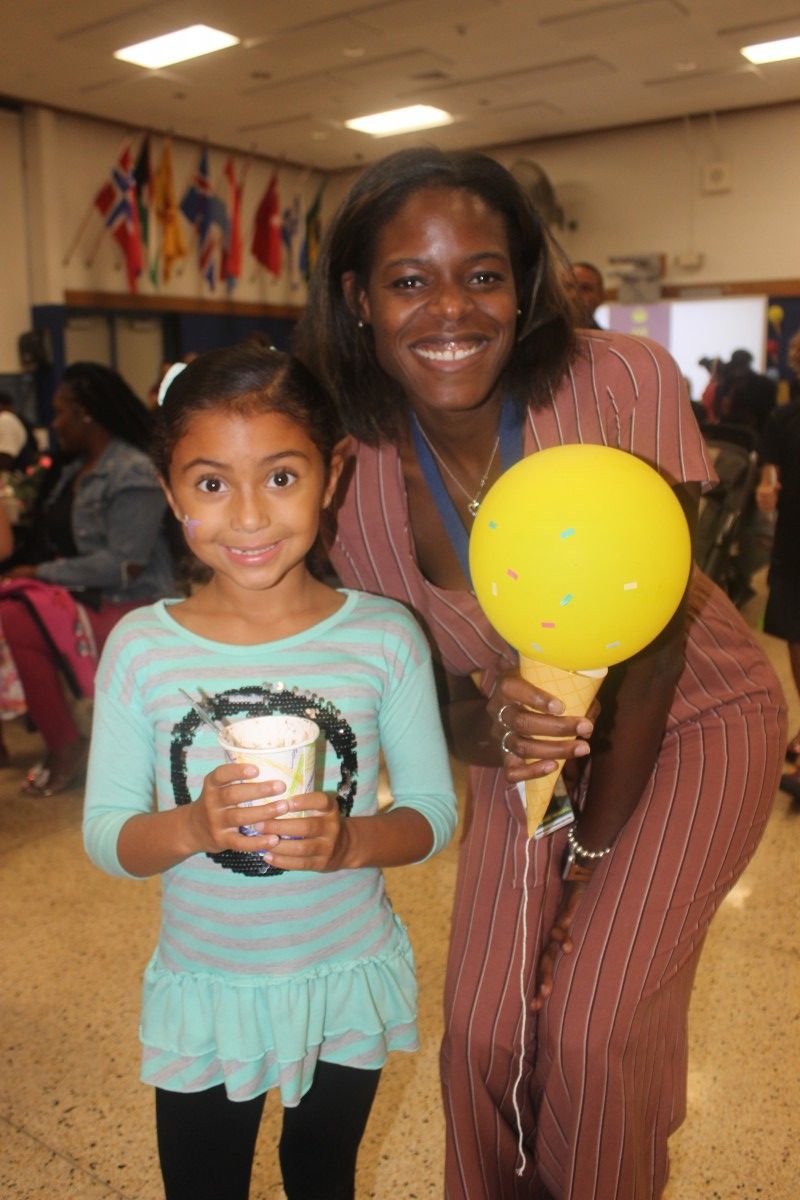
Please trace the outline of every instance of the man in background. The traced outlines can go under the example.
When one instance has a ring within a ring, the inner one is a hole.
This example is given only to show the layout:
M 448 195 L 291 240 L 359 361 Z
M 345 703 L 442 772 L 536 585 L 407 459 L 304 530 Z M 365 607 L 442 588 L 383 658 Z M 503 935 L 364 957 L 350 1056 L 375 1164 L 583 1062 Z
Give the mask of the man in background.
M 572 275 L 575 286 L 567 289 L 575 305 L 577 323 L 580 328 L 601 329 L 594 316 L 596 309 L 605 302 L 605 292 L 603 276 L 597 267 L 587 262 L 577 262 L 572 264 Z
M 719 421 L 748 427 L 759 436 L 763 433 L 767 420 L 776 404 L 777 385 L 773 379 L 752 370 L 753 356 L 747 349 L 738 349 L 733 352 L 727 367 L 723 369 L 715 389 L 714 400 L 715 417 Z

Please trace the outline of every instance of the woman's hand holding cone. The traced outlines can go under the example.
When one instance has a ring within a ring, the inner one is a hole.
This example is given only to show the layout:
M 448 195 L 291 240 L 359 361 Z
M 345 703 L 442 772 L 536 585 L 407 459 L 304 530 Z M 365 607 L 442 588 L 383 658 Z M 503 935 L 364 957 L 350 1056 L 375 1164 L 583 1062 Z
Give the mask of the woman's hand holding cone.
M 490 703 L 496 725 L 498 741 L 505 743 L 504 768 L 509 784 L 541 778 L 557 771 L 558 760 L 583 757 L 589 754 L 590 746 L 584 739 L 592 735 L 593 725 L 590 718 L 566 715 L 561 700 L 536 685 L 528 682 L 515 672 L 509 672 L 501 676 Z M 553 738 L 563 739 L 558 746 L 558 759 L 553 754 Z M 553 785 L 558 775 L 553 774 Z

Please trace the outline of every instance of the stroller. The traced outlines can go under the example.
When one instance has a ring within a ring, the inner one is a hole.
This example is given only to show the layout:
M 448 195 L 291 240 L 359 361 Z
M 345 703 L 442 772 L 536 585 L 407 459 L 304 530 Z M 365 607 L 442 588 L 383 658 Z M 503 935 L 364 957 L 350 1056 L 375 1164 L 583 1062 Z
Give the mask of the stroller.
M 720 482 L 701 499 L 695 550 L 696 564 L 739 606 L 752 596 L 750 578 L 754 570 L 769 559 L 769 546 L 757 551 L 757 562 L 751 545 L 745 545 L 742 535 L 747 531 L 749 541 L 760 536 L 750 528 L 756 512 L 754 496 L 759 469 L 756 433 L 745 426 L 730 424 L 700 426 Z

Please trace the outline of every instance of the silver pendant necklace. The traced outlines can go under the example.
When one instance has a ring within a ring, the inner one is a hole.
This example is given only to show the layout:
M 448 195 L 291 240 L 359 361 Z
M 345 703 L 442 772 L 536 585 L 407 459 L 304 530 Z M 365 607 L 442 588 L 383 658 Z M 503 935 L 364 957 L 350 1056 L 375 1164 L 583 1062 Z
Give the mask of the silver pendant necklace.
M 417 426 L 426 444 L 437 461 L 466 499 L 469 513 L 474 518 L 477 514 L 498 448 L 500 439 L 499 433 L 495 440 L 488 463 L 475 492 L 471 494 L 463 485 L 439 453 L 422 427 L 421 423 L 417 422 Z

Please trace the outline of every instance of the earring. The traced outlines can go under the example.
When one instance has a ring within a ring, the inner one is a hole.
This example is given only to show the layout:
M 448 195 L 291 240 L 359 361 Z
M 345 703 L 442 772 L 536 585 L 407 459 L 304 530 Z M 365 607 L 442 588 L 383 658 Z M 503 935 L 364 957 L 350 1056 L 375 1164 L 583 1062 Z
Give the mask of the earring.
M 521 308 L 518 308 L 517 311 L 517 315 L 519 318 L 522 314 L 522 312 Z
M 364 328 L 365 324 L 363 320 L 359 319 L 357 322 L 357 328 L 360 330 Z

